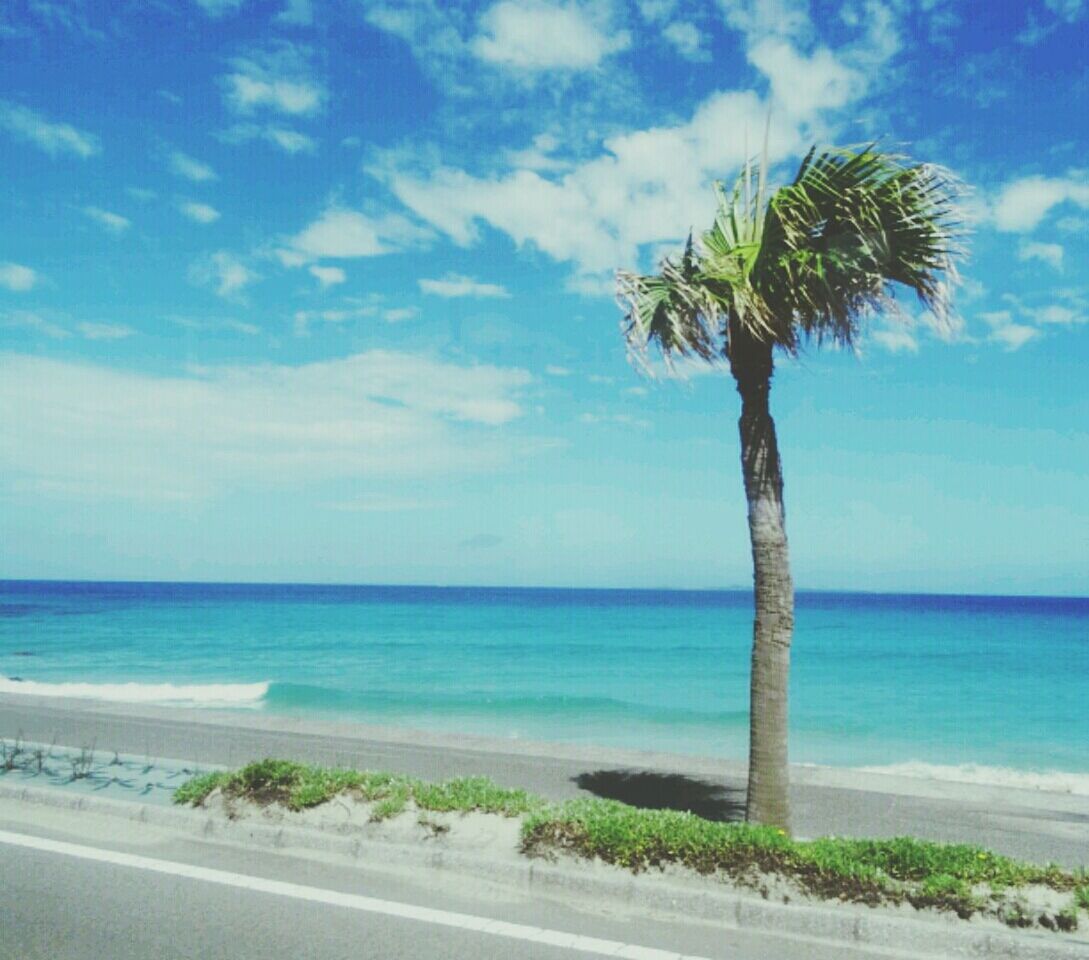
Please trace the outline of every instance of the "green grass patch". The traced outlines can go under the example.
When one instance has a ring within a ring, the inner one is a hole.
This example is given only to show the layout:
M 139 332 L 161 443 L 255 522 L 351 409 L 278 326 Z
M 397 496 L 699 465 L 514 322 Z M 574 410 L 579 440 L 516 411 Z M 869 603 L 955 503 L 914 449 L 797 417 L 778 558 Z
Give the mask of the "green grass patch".
M 372 819 L 381 820 L 401 813 L 411 800 L 419 809 L 437 812 L 482 812 L 511 817 L 521 816 L 544 805 L 544 801 L 523 791 L 504 788 L 485 777 L 458 778 L 441 783 L 428 783 L 401 775 L 337 768 L 325 768 L 281 760 L 264 759 L 234 772 L 220 772 L 199 776 L 180 786 L 173 797 L 176 804 L 199 805 L 218 788 L 227 799 L 247 799 L 261 805 L 276 803 L 296 811 L 318 806 L 345 792 L 372 804 Z
M 1052 929 L 1075 929 L 1078 909 L 1089 910 L 1089 873 L 1021 862 L 972 845 L 939 843 L 908 837 L 875 840 L 827 837 L 809 841 L 795 840 L 779 829 L 753 824 L 710 821 L 686 812 L 637 808 L 617 801 L 586 798 L 555 805 L 525 791 L 505 788 L 484 777 L 465 777 L 434 784 L 396 774 L 314 766 L 268 758 L 233 772 L 210 773 L 194 778 L 175 791 L 175 803 L 200 805 L 218 788 L 227 799 L 246 799 L 262 805 L 276 803 L 296 811 L 318 806 L 344 793 L 371 804 L 371 819 L 382 820 L 402 813 L 411 802 L 420 812 L 478 812 L 522 818 L 522 852 L 533 856 L 560 852 L 605 861 L 637 872 L 677 864 L 707 875 L 715 874 L 758 889 L 778 877 L 817 897 L 872 904 L 904 903 L 953 911 L 965 918 L 983 910 L 1014 925 L 1039 923 Z M 1053 916 L 1027 917 L 1019 907 L 1018 891 L 1036 884 L 1069 896 L 1069 904 Z
M 231 775 L 224 772 L 214 772 L 197 776 L 187 781 L 176 789 L 173 798 L 174 804 L 199 805 Z
M 525 815 L 542 806 L 544 801 L 522 790 L 513 790 L 500 787 L 487 777 L 467 777 L 436 784 L 417 783 L 413 795 L 417 805 L 424 809 L 437 812 L 452 811 L 476 811 L 514 817 Z
M 615 801 L 584 799 L 536 811 L 525 818 L 522 834 L 523 851 L 534 855 L 560 849 L 585 858 L 595 858 L 637 871 L 678 863 L 703 874 L 723 874 L 740 883 L 758 886 L 767 875 L 787 878 L 815 896 L 865 903 L 902 902 L 951 910 L 966 918 L 985 906 L 978 887 L 995 893 L 1036 883 L 1061 892 L 1074 891 L 1077 876 L 1051 864 L 1043 867 L 1015 861 L 975 846 L 932 842 L 908 837 L 879 840 L 836 838 L 798 841 L 773 828 L 750 824 L 713 822 L 679 811 L 637 809 Z

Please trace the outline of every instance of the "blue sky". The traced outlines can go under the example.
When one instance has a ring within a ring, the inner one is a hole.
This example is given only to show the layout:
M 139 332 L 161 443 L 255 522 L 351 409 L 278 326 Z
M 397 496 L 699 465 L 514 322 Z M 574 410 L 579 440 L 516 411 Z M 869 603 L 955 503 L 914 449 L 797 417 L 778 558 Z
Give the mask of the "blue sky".
M 751 579 L 736 444 L 737 401 L 729 379 L 701 372 L 648 382 L 627 362 L 610 282 L 615 267 L 648 267 L 712 214 L 711 180 L 730 177 L 759 144 L 770 109 L 770 154 L 782 179 L 810 142 L 853 143 L 875 138 L 951 168 L 973 188 L 966 205 L 974 230 L 953 328 L 938 328 L 910 302 L 901 318 L 874 317 L 857 356 L 812 351 L 779 367 L 773 399 L 783 447 L 796 582 L 810 588 L 1086 594 L 1089 590 L 1089 284 L 1084 267 L 1089 246 L 1089 68 L 1089 2 L 1049 0 L 976 6 L 963 0 L 769 0 L 502 0 L 492 3 L 212 0 L 95 3 L 15 0 L 0 9 L 0 450 L 0 576 L 701 587 L 745 585 Z

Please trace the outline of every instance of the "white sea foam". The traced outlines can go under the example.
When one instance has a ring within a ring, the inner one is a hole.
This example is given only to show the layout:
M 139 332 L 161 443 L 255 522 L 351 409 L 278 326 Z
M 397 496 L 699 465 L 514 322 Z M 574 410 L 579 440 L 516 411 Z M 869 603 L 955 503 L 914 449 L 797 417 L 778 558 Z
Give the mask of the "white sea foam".
M 1072 794 L 1089 796 L 1089 773 L 1078 773 L 1054 770 L 1036 771 L 973 764 L 951 765 L 941 765 L 918 761 L 908 761 L 890 764 L 855 768 L 863 772 L 933 780 Z
M 269 682 L 238 684 L 204 684 L 138 683 L 100 684 L 80 682 L 49 683 L 30 680 L 14 680 L 0 675 L 0 693 L 9 693 L 51 697 L 77 698 L 130 703 L 151 703 L 196 706 L 242 707 L 257 706 L 268 692 Z

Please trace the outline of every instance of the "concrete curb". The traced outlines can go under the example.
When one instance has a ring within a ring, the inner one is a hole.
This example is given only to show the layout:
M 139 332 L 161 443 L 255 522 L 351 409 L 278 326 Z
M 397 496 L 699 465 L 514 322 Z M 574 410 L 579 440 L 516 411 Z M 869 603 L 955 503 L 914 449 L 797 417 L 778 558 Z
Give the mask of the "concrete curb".
M 861 914 L 857 910 L 781 904 L 730 890 L 699 890 L 660 877 L 618 875 L 602 865 L 562 865 L 535 860 L 512 864 L 444 847 L 400 843 L 318 829 L 242 821 L 227 821 L 197 809 L 156 806 L 69 793 L 58 790 L 0 783 L 0 798 L 63 809 L 107 815 L 226 843 L 332 854 L 352 861 L 365 860 L 396 867 L 438 869 L 565 899 L 600 898 L 643 911 L 708 921 L 735 928 L 839 944 L 902 956 L 956 958 L 1000 958 L 1004 960 L 1084 960 L 1089 954 L 1089 940 L 1080 935 L 1015 933 L 934 919 Z

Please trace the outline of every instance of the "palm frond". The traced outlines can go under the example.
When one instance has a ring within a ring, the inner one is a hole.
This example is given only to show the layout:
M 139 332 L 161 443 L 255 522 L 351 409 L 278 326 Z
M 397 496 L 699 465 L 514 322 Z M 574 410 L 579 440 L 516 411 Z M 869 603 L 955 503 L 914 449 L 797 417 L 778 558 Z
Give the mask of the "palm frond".
M 618 298 L 625 312 L 624 331 L 634 354 L 645 363 L 648 347 L 656 345 L 668 362 L 676 355 L 715 362 L 731 358 L 731 335 L 795 352 L 803 339 L 852 343 L 868 313 L 896 306 L 893 292 L 898 285 L 913 291 L 940 320 L 946 318 L 962 233 L 956 210 L 962 187 L 951 173 L 931 164 L 914 164 L 870 145 L 861 148 L 809 150 L 792 182 L 774 192 L 766 203 L 767 149 L 757 168 L 754 196 L 752 163 L 746 163 L 731 192 L 715 183 L 716 211 L 712 225 L 695 244 L 691 235 L 680 260 L 666 259 L 657 275 L 617 274 Z
M 901 157 L 878 151 L 872 145 L 858 150 L 812 150 L 803 161 L 793 183 L 778 190 L 769 203 L 762 247 L 753 280 L 774 313 L 791 318 L 807 335 L 849 343 L 855 339 L 860 323 L 869 312 L 890 306 L 894 283 L 914 291 L 927 306 L 942 318 L 948 308 L 948 288 L 955 275 L 954 261 L 959 249 L 955 204 L 960 189 L 953 175 L 931 164 L 908 165 Z
M 631 352 L 648 370 L 647 351 L 649 346 L 654 343 L 669 364 L 674 355 L 697 358 L 706 362 L 714 362 L 721 358 L 717 307 L 701 280 L 693 239 L 690 235 L 679 263 L 665 258 L 657 275 L 641 275 L 621 270 L 617 275 L 617 295 L 625 315 L 623 330 Z

